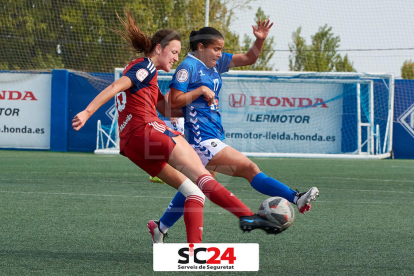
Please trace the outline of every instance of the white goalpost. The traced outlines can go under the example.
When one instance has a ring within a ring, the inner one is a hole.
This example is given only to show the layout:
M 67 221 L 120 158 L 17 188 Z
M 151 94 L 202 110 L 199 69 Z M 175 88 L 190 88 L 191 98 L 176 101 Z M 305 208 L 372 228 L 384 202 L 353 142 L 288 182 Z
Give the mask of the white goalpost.
M 391 156 L 394 88 L 394 74 L 378 73 L 349 73 L 329 72 L 325 73 L 303 72 L 235 71 L 222 74 L 223 85 L 220 95 L 220 108 L 226 143 L 250 157 L 281 157 L 328 158 L 383 159 Z M 115 116 L 110 126 L 102 126 L 98 120 L 97 147 L 95 154 L 119 154 L 119 141 Z M 174 72 L 160 72 L 158 79 L 161 90 L 165 93 Z M 115 81 L 122 75 L 122 68 L 115 68 Z
M 108 126 L 102 125 L 100 120 L 97 121 L 97 131 L 96 148 L 94 152 L 96 154 L 119 154 L 119 131 L 117 122 L 118 114 L 116 106 L 116 96 L 114 99 L 115 111 L 114 115 L 112 119 L 111 125 Z M 114 82 L 122 76 L 123 68 L 115 68 L 114 77 Z
M 378 73 L 301 72 L 271 72 L 231 71 L 223 76 L 223 86 L 220 98 L 221 110 L 225 132 L 226 143 L 236 148 L 251 157 L 282 157 L 379 159 L 391 157 L 394 86 L 394 74 Z

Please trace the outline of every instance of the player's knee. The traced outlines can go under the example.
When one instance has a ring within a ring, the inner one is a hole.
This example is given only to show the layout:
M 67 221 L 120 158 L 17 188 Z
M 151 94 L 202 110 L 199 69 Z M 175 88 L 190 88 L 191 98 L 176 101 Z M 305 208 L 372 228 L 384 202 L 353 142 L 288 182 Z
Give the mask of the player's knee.
M 180 191 L 187 199 L 189 198 L 193 198 L 199 201 L 203 204 L 204 204 L 205 196 L 198 186 L 188 179 L 187 179 L 179 186 L 178 191 Z
M 238 169 L 238 175 L 239 175 L 246 179 L 250 182 L 254 177 L 256 175 L 261 172 L 257 165 L 253 162 L 252 163 L 249 159 L 250 162 L 245 163 L 245 164 Z
M 250 161 L 247 165 L 246 163 L 245 169 L 243 169 L 247 172 L 246 173 L 255 175 L 260 172 L 260 169 L 259 168 L 254 162 Z
M 211 175 L 215 180 L 217 173 L 218 172 L 216 172 L 212 170 L 208 170 Z

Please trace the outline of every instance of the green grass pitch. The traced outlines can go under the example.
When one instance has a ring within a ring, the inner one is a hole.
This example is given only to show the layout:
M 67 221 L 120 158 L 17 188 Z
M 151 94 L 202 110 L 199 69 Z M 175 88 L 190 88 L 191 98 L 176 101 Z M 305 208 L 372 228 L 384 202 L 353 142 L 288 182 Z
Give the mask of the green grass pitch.
M 159 218 L 175 193 L 174 189 L 166 185 L 149 182 L 148 175 L 123 156 L 106 156 L 82 153 L 66 153 L 27 151 L 0 151 L 0 275 L 179 275 L 183 273 L 163 272 L 155 273 L 152 268 L 152 244 L 146 225 L 149 220 Z M 238 220 L 232 215 L 206 200 L 204 219 L 204 230 L 203 243 L 260 243 L 260 272 L 241 273 L 233 272 L 230 275 L 414 275 L 414 160 L 344 160 L 256 158 L 252 160 L 267 174 L 302 192 L 314 185 L 318 187 L 321 195 L 305 216 L 297 212 L 294 224 L 281 235 L 271 236 L 259 230 L 243 234 L 238 228 Z M 257 192 L 243 179 L 219 175 L 217 179 L 254 211 L 258 209 L 261 202 L 268 197 Z M 185 224 L 181 219 L 169 232 L 168 243 L 185 243 Z M 228 275 L 228 272 L 213 272 L 220 275 Z M 199 271 L 198 275 L 207 274 Z

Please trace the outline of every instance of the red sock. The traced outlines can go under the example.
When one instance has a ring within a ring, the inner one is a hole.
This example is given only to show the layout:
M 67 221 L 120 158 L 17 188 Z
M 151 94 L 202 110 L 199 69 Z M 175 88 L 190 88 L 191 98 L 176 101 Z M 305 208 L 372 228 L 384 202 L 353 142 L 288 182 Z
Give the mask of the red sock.
M 197 184 L 202 191 L 212 202 L 234 214 L 237 217 L 254 215 L 254 213 L 243 203 L 234 195 L 219 183 L 210 175 L 201 175 L 197 181 Z
M 189 195 L 186 199 L 184 206 L 184 220 L 186 228 L 187 236 L 187 243 L 201 243 L 202 239 L 203 223 L 203 213 L 204 199 L 196 195 Z

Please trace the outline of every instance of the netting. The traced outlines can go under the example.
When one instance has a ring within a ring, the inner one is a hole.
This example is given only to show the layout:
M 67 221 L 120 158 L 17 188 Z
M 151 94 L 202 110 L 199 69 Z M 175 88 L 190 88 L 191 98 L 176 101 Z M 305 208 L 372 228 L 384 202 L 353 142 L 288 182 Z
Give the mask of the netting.
M 210 0 L 209 6 L 208 24 L 221 31 L 225 37 L 225 51 L 233 53 L 245 53 L 250 47 L 254 38 L 251 27 L 257 19 L 270 18 L 274 23 L 261 56 L 255 65 L 237 69 L 248 70 L 312 71 L 322 72 L 327 71 L 385 72 L 394 74 L 396 78 L 414 78 L 414 46 L 413 36 L 414 24 L 411 19 L 414 2 L 408 0 L 392 1 L 381 0 L 351 1 L 336 2 L 327 0 L 307 1 L 242 0 Z M 112 30 L 121 28 L 115 13 L 123 14 L 124 9 L 131 9 L 139 26 L 149 35 L 162 28 L 176 28 L 183 36 L 181 58 L 185 55 L 190 31 L 205 26 L 205 0 L 57 0 L 0 0 L 0 70 L 37 72 L 63 68 L 84 75 L 98 90 L 113 82 L 112 77 L 91 73 L 112 72 L 115 67 L 123 67 L 137 55 L 128 51 L 122 41 Z M 407 95 L 414 92 L 408 89 L 399 100 L 405 101 L 411 100 Z
M 97 130 L 97 135 L 96 148 L 95 153 L 98 154 L 115 154 L 119 153 L 119 138 L 117 130 L 118 126 L 117 125 L 117 121 L 118 120 L 114 119 L 111 125 L 102 125 L 100 120 L 98 121 Z
M 0 5 L 0 70 L 11 70 L 39 72 L 54 69 L 70 69 L 87 77 L 95 87 L 102 89 L 113 81 L 112 77 L 98 76 L 93 76 L 87 73 L 96 72 L 113 72 L 115 67 L 124 67 L 131 59 L 136 58 L 136 54 L 130 52 L 117 34 L 112 31 L 121 27 L 116 14 L 123 15 L 125 9 L 131 10 L 137 23 L 146 34 L 150 35 L 163 28 L 174 28 L 183 34 L 183 49 L 187 48 L 189 32 L 194 29 L 198 29 L 204 26 L 205 1 L 182 1 L 158 0 L 154 1 L 144 0 L 125 1 L 117 0 L 110 1 L 100 0 L 55 0 L 51 1 L 37 0 L 26 0 L 8 1 L 1 0 Z M 251 0 L 239 1 L 227 1 L 211 0 L 210 25 L 222 31 L 224 35 L 228 34 L 229 42 L 237 41 L 238 37 L 229 32 L 228 21 L 232 14 L 232 8 L 237 7 L 242 10 L 244 4 Z M 182 51 L 183 57 L 186 51 Z

